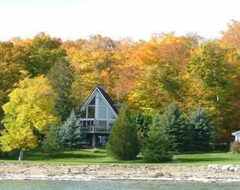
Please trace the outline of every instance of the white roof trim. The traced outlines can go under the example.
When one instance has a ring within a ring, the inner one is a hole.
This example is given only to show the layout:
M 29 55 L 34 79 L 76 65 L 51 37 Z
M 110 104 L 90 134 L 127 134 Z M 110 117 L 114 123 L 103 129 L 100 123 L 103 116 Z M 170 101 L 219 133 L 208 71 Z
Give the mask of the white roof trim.
M 234 136 L 235 136 L 240 133 L 240 131 L 237 131 L 231 134 Z

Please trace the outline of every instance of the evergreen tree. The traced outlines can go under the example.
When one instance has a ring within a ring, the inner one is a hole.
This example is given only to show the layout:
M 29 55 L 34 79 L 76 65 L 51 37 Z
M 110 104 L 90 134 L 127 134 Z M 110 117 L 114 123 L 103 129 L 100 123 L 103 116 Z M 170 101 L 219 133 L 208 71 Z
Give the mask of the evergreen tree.
M 195 151 L 207 151 L 210 149 L 210 145 L 212 134 L 211 122 L 210 122 L 208 114 L 203 110 L 204 109 L 199 108 L 189 117 L 189 125 L 191 129 L 191 134 L 192 140 L 191 145 L 191 149 Z
M 70 114 L 70 115 L 60 128 L 59 134 L 60 138 L 60 144 L 65 148 L 73 149 L 78 148 L 80 148 L 85 144 L 86 140 L 86 135 L 79 124 L 79 120 L 76 115 L 74 111 L 73 110 Z
M 189 142 L 191 139 L 189 133 L 190 135 L 190 130 L 188 126 L 185 121 L 184 116 L 183 118 L 179 109 L 176 105 L 170 105 L 161 116 L 161 124 L 165 129 L 172 143 L 171 150 L 174 151 L 178 151 L 180 152 L 189 150 Z
M 134 126 L 130 121 L 130 114 L 127 106 L 123 105 L 120 110 L 119 115 L 119 116 L 116 120 L 112 128 L 111 134 L 110 134 L 108 143 L 107 144 L 107 151 L 110 156 L 119 160 L 128 160 L 135 159 L 138 154 L 140 150 L 140 147 L 136 128 Z
M 53 155 L 54 154 L 56 154 L 60 152 L 60 148 L 59 143 L 60 145 L 59 136 L 59 127 L 56 125 L 51 125 L 44 141 L 43 144 L 42 149 L 43 147 L 44 152 L 49 153 Z
M 70 67 L 70 66 L 69 62 L 64 59 L 59 59 L 55 64 L 50 70 L 47 75 L 50 81 L 51 86 L 53 87 L 55 91 L 58 95 L 58 98 L 56 102 L 56 108 L 58 112 L 61 116 L 62 121 L 65 121 L 71 112 L 72 107 L 73 103 L 70 97 L 71 91 L 71 87 L 74 79 L 73 75 L 73 71 Z
M 139 139 L 141 143 L 141 145 L 144 141 L 144 140 L 147 136 L 147 134 L 149 130 L 149 125 L 151 124 L 152 120 L 151 116 L 142 114 L 143 113 L 138 112 L 134 114 L 133 114 L 131 118 L 131 122 L 135 127 L 137 130 Z
M 165 129 L 162 125 L 162 124 L 159 113 L 158 113 L 154 116 L 152 125 L 150 125 L 150 130 L 148 133 L 148 137 L 145 142 L 142 153 L 143 153 L 144 157 L 145 160 L 149 162 L 161 162 L 168 161 L 172 159 L 172 153 L 171 155 L 169 151 L 171 144 L 171 142 L 169 137 L 167 134 Z

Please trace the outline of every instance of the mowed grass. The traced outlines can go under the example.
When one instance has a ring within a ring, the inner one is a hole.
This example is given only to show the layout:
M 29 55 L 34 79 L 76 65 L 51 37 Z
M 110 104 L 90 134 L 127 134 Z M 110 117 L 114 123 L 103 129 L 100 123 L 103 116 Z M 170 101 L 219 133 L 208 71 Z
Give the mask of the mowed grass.
M 240 165 L 240 154 L 224 153 L 203 153 L 201 154 L 183 154 L 175 155 L 174 158 L 175 160 L 179 160 L 181 162 L 178 164 L 189 165 L 208 165 L 212 164 L 229 165 L 227 164 L 234 165 Z
M 32 152 L 27 152 L 23 162 L 44 163 L 72 164 L 125 164 L 130 165 L 128 164 L 147 165 L 151 164 L 153 163 L 148 163 L 143 160 L 140 155 L 136 160 L 126 161 L 122 161 L 116 160 L 108 156 L 106 150 L 102 149 L 98 150 L 94 150 L 73 150 L 65 151 L 60 154 L 54 155 L 49 155 L 41 153 L 36 151 Z M 174 155 L 172 162 L 164 163 L 157 163 L 153 165 L 202 165 L 219 164 L 226 165 L 230 164 L 235 165 L 240 165 L 240 154 L 222 153 L 204 153 L 200 154 L 184 154 Z M 0 158 L 0 162 L 17 162 L 19 161 L 10 160 L 5 158 Z

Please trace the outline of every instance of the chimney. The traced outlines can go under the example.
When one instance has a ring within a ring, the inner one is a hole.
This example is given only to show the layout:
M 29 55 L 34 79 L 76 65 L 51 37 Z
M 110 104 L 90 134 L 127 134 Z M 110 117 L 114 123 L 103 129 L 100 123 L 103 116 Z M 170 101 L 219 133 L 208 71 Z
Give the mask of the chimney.
M 105 86 L 102 85 L 98 87 L 100 88 L 105 91 L 106 91 L 106 90 Z
M 115 108 L 119 111 L 121 107 L 120 103 L 116 103 L 115 105 L 114 103 Z

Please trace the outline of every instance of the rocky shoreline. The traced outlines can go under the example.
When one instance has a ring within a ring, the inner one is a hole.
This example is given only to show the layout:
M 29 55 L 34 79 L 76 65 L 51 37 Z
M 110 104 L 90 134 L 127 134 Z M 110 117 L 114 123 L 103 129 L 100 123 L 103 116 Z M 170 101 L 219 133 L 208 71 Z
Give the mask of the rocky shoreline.
M 143 165 L 117 165 L 113 164 L 109 165 L 75 165 L 53 164 L 46 164 L 24 163 L 0 163 L 0 180 L 69 180 L 73 181 L 88 180 L 108 180 L 106 179 L 117 180 L 119 179 L 124 180 L 160 180 L 167 181 L 171 180 L 178 181 L 187 181 L 204 182 L 208 183 L 213 182 L 223 183 L 234 182 L 240 182 L 240 165 L 218 165 L 196 166 L 187 166 L 171 165 L 165 166 Z

